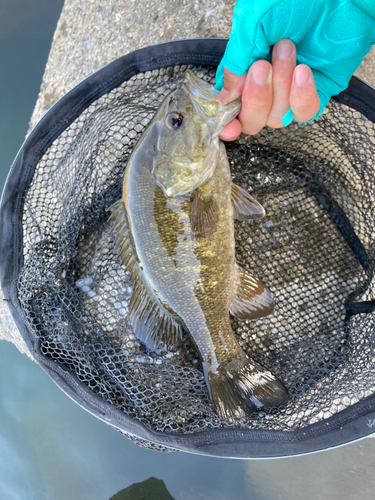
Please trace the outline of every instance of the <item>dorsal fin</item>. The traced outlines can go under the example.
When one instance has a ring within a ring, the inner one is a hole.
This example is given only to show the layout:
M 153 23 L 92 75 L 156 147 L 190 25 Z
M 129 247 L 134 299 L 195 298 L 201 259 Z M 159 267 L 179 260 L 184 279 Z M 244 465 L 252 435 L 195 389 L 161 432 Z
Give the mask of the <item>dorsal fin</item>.
M 233 213 L 233 217 L 238 220 L 252 220 L 262 218 L 265 216 L 265 211 L 263 207 L 246 191 L 237 185 L 232 182 L 232 202 L 234 211 Z
M 180 343 L 182 338 L 182 328 L 171 315 L 162 305 L 153 292 L 143 280 L 133 255 L 129 239 L 125 208 L 123 201 L 121 199 L 109 208 L 113 212 L 108 220 L 113 223 L 113 229 L 116 233 L 115 245 L 118 251 L 118 256 L 122 265 L 130 272 L 130 276 L 134 283 L 133 294 L 129 306 L 129 317 L 135 336 L 149 349 L 156 352 L 176 349 Z
M 216 229 L 218 216 L 219 215 L 217 203 L 211 193 L 206 193 L 199 187 L 194 194 L 191 211 L 191 226 L 193 234 L 197 238 L 210 238 Z
M 230 313 L 241 320 L 249 319 L 253 319 L 266 316 L 272 313 L 274 308 L 274 304 L 271 293 L 264 284 L 237 264 L 237 284 L 234 297 L 230 306 Z

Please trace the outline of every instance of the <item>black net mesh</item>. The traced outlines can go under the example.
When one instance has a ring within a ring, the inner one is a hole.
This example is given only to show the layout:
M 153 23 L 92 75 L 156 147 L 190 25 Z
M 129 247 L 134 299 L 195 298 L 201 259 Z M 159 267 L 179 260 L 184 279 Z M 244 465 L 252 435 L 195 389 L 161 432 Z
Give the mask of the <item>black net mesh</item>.
M 37 165 L 31 186 L 26 193 L 23 216 L 24 264 L 18 283 L 19 298 L 32 328 L 40 340 L 41 352 L 71 372 L 92 391 L 129 416 L 160 432 L 195 433 L 203 430 L 224 427 L 275 430 L 295 430 L 326 419 L 375 392 L 374 313 L 352 314 L 356 304 L 374 299 L 372 275 L 374 259 L 373 237 L 375 208 L 373 167 L 375 128 L 363 115 L 344 105 L 331 102 L 322 118 L 308 124 L 293 124 L 282 130 L 265 129 L 255 137 L 243 136 L 226 146 L 235 182 L 250 192 L 266 209 L 266 218 L 256 222 L 236 222 L 237 261 L 270 287 L 276 306 L 274 314 L 263 319 L 243 322 L 232 319 L 233 329 L 241 346 L 251 357 L 275 374 L 288 388 L 290 399 L 286 405 L 256 412 L 246 421 L 220 421 L 211 403 L 197 352 L 187 335 L 178 352 L 161 355 L 146 351 L 134 335 L 128 321 L 128 308 L 133 286 L 126 270 L 118 264 L 107 209 L 120 198 L 124 169 L 134 146 L 165 96 L 182 81 L 187 66 L 176 66 L 139 74 L 91 104 L 52 144 Z M 215 68 L 188 66 L 201 78 L 213 83 Z M 134 438 L 138 444 L 159 449 L 163 447 Z

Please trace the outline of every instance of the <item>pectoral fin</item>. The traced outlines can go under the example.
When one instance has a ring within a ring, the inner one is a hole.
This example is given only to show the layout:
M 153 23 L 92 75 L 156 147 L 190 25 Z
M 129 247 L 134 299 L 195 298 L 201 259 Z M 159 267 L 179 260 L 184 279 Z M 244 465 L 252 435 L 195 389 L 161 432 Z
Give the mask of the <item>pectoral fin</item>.
M 241 320 L 249 319 L 253 319 L 266 316 L 272 313 L 274 308 L 274 304 L 271 293 L 264 284 L 237 264 L 237 284 L 234 297 L 230 306 L 230 313 Z
M 170 312 L 165 309 L 148 285 L 143 280 L 131 248 L 130 239 L 130 235 L 128 229 L 124 204 L 122 199 L 109 208 L 112 212 L 109 221 L 113 223 L 112 227 L 116 235 L 115 243 L 120 261 L 129 273 L 131 278 L 134 282 L 133 294 L 130 301 L 129 308 L 129 320 L 135 335 L 148 349 L 157 352 L 176 349 L 180 343 L 182 338 L 182 328 L 172 316 Z
M 233 213 L 233 217 L 238 220 L 252 220 L 261 218 L 265 216 L 265 211 L 263 207 L 248 193 L 245 190 L 233 183 L 232 184 L 232 202 L 234 211 Z
M 216 228 L 219 213 L 217 204 L 213 196 L 206 195 L 204 198 L 197 188 L 192 202 L 191 219 L 191 223 L 192 231 L 196 238 L 210 238 L 213 234 Z

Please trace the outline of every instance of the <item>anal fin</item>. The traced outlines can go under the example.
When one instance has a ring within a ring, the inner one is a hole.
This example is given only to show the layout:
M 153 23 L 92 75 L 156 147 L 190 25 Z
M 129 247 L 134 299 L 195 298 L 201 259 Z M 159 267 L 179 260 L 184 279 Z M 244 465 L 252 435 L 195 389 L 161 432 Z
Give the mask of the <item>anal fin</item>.
M 233 213 L 233 217 L 238 220 L 252 220 L 262 218 L 265 216 L 265 211 L 263 207 L 246 191 L 240 187 L 233 183 L 232 184 L 232 197 Z
M 274 308 L 274 304 L 271 293 L 263 283 L 237 264 L 237 284 L 234 297 L 230 306 L 230 313 L 241 320 L 249 319 L 253 319 L 266 316 L 272 313 Z
M 135 335 L 149 350 L 156 352 L 173 351 L 180 345 L 182 338 L 183 331 L 181 326 L 161 304 L 157 302 L 156 298 L 152 297 L 153 294 L 148 291 L 141 279 L 138 279 L 135 284 L 129 307 L 129 318 Z

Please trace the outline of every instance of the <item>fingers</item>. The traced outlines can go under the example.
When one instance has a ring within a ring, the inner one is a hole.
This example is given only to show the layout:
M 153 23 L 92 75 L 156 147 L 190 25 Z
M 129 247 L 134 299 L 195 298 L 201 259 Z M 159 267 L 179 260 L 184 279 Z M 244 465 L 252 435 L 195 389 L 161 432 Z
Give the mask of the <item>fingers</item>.
M 302 64 L 297 66 L 294 72 L 290 92 L 290 106 L 292 109 L 293 115 L 296 120 L 300 122 L 306 122 L 313 118 L 315 114 L 319 111 L 320 105 L 320 100 L 318 96 L 314 79 L 311 69 L 306 65 Z
M 224 128 L 219 136 L 221 140 L 228 141 L 234 141 L 240 135 L 242 130 L 242 126 L 239 120 L 238 119 L 234 119 L 225 127 Z
M 275 44 L 272 55 L 272 65 L 264 60 L 254 62 L 247 75 L 237 75 L 224 68 L 224 86 L 218 96 L 219 100 L 224 103 L 232 101 L 242 94 L 242 108 L 238 118 L 225 127 L 220 135 L 221 140 L 235 140 L 243 132 L 250 135 L 256 134 L 266 125 L 275 128 L 279 128 L 284 126 L 282 119 L 291 108 L 294 119 L 300 122 L 310 121 L 320 109 L 320 100 L 318 96 L 313 74 L 310 68 L 303 64 L 296 66 L 296 50 L 292 41 L 283 38 Z
M 320 108 L 320 102 L 311 69 L 307 66 L 301 64 L 296 67 L 296 50 L 294 44 L 289 40 L 285 39 L 279 41 L 275 44 L 272 57 L 273 77 L 273 102 L 267 122 L 267 125 L 274 128 L 278 128 L 283 126 L 282 119 L 291 107 L 293 116 L 297 121 L 304 122 L 308 121 L 313 118 Z
M 270 63 L 264 60 L 254 62 L 247 75 L 242 95 L 242 107 L 239 117 L 242 127 L 242 131 L 246 134 L 252 135 L 256 134 L 266 125 L 272 104 L 272 67 Z
M 223 102 L 230 102 L 242 94 L 242 107 L 238 120 L 234 120 L 222 130 L 220 138 L 224 140 L 234 140 L 240 135 L 241 131 L 247 134 L 252 135 L 257 133 L 266 125 L 268 116 L 272 105 L 272 68 L 269 62 L 261 60 L 254 63 L 251 67 L 247 75 L 238 76 L 224 69 L 224 86 L 217 98 Z
M 296 65 L 296 49 L 294 43 L 290 40 L 286 39 L 282 39 L 275 44 L 272 54 L 273 82 L 273 102 L 267 121 L 267 125 L 274 128 L 279 128 L 283 126 L 282 118 L 288 111 L 290 107 L 289 99 L 293 76 Z
M 223 103 L 231 102 L 237 98 L 242 94 L 243 89 L 246 78 L 246 74 L 242 75 L 237 75 L 224 68 L 224 85 L 217 98 Z
M 280 40 L 274 47 L 272 62 L 272 66 L 266 61 L 257 61 L 252 65 L 246 78 L 242 96 L 242 108 L 238 118 L 242 127 L 242 132 L 251 135 L 256 134 L 266 125 L 276 129 L 284 126 L 282 119 L 291 107 L 294 118 L 301 123 L 311 120 L 320 109 L 320 100 L 318 96 L 313 74 L 309 67 L 301 64 L 296 67 L 296 52 L 294 44 L 289 40 Z M 230 140 L 235 140 L 234 134 L 238 132 L 238 124 L 234 125 L 230 124 L 233 128 L 233 133 Z M 225 130 L 223 139 L 229 131 Z
M 243 90 L 244 85 L 246 78 L 246 74 L 240 76 L 235 74 L 224 68 L 224 85 L 217 98 L 223 103 L 231 102 L 241 95 Z M 242 126 L 238 119 L 233 119 L 223 130 L 220 135 L 220 138 L 225 141 L 232 141 L 236 139 L 240 134 L 242 130 Z

